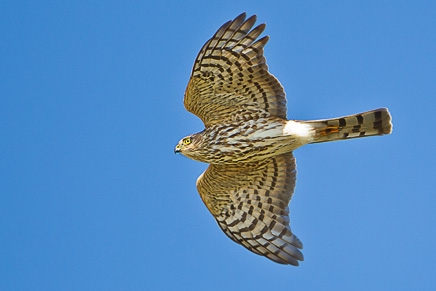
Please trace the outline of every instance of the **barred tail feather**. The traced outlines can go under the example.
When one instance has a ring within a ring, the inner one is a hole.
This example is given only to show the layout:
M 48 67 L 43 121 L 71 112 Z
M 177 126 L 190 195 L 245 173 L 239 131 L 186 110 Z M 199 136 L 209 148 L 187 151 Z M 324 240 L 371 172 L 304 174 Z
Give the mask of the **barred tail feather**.
M 337 118 L 321 120 L 307 121 L 304 123 L 312 126 L 315 130 L 315 135 L 311 143 L 316 143 L 346 139 L 381 135 L 390 134 L 392 130 L 391 116 L 387 108 L 381 108 L 348 116 Z

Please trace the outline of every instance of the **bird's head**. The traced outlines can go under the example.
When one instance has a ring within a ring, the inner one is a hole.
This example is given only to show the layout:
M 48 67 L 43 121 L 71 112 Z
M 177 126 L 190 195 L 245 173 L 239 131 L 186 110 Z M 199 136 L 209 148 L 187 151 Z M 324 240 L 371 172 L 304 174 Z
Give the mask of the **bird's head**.
M 192 134 L 181 139 L 176 146 L 174 150 L 174 153 L 180 153 L 185 156 L 192 159 L 195 159 L 196 153 L 197 150 L 200 145 L 201 137 L 197 134 Z

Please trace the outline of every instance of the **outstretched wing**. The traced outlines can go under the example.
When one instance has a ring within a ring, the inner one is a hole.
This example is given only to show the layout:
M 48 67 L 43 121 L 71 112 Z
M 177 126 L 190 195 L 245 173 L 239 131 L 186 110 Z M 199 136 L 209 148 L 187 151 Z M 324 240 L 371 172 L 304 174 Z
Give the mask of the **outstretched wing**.
M 296 165 L 292 152 L 257 163 L 226 165 L 212 165 L 197 179 L 197 188 L 204 202 L 217 221 L 222 230 L 233 240 L 255 253 L 264 256 L 278 263 L 296 265 L 304 258 L 300 251 L 302 244 L 298 238 L 291 232 L 288 205 L 294 191 L 296 176 Z
M 195 61 L 192 73 L 185 93 L 184 104 L 186 109 L 199 117 L 208 126 L 232 118 L 244 117 L 247 113 L 253 116 L 275 116 L 286 119 L 286 100 L 283 88 L 277 79 L 269 73 L 265 58 L 263 54 L 263 49 L 269 38 L 265 36 L 256 41 L 265 28 L 265 24 L 261 24 L 253 29 L 256 19 L 255 14 L 246 20 L 246 14 L 244 13 L 220 27 L 212 38 L 206 42 L 200 51 Z

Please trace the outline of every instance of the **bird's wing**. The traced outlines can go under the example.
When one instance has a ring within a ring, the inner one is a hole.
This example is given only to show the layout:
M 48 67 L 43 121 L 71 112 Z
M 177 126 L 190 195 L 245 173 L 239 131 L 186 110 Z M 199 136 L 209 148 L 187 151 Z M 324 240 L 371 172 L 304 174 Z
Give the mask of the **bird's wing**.
M 228 119 L 243 118 L 248 114 L 261 117 L 274 116 L 286 119 L 286 100 L 283 88 L 277 79 L 269 72 L 263 52 L 263 48 L 268 40 L 268 36 L 263 37 L 256 41 L 265 28 L 265 24 L 261 24 L 253 29 L 256 19 L 255 15 L 245 20 L 247 14 L 243 13 L 233 20 L 222 25 L 211 39 L 207 41 L 200 51 L 195 61 L 190 79 L 185 92 L 184 103 L 186 109 L 201 118 L 206 127 Z
M 216 219 L 220 227 L 231 239 L 257 254 L 262 255 L 278 263 L 285 264 L 298 265 L 298 261 L 304 260 L 301 252 L 302 244 L 298 238 L 291 232 L 288 205 L 294 191 L 296 176 L 296 164 L 292 153 L 287 153 L 260 162 L 254 163 L 227 165 L 212 165 L 197 179 L 197 188 L 204 203 Z

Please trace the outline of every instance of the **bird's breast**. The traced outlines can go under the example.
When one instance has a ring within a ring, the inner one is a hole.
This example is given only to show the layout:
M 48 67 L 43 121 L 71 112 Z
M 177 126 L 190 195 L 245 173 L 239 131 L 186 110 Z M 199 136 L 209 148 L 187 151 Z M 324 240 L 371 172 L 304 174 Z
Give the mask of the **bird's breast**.
M 202 157 L 203 162 L 215 164 L 231 164 L 245 162 L 253 162 L 265 159 L 280 154 L 292 151 L 295 147 L 295 141 L 292 136 L 284 134 L 284 130 L 287 121 L 279 118 L 263 118 L 256 120 L 250 120 L 236 123 L 220 124 L 214 125 L 208 128 L 203 132 Z

